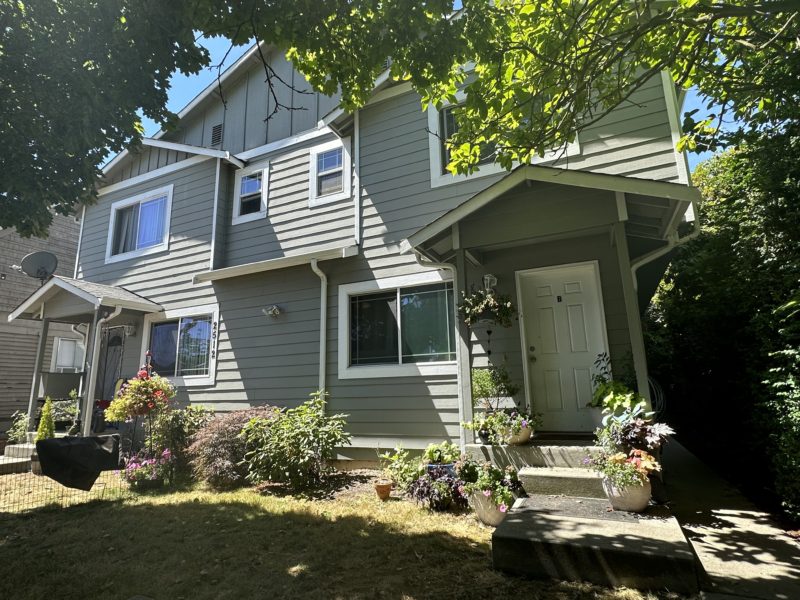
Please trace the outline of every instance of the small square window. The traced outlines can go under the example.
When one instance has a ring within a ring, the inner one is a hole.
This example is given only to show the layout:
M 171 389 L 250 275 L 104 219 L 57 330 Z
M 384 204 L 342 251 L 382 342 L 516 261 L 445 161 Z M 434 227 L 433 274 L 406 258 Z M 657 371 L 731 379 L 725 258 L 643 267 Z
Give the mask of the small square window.
M 350 158 L 347 151 L 348 139 L 344 139 L 340 142 L 331 142 L 311 149 L 310 179 L 309 183 L 310 191 L 310 205 L 316 205 L 343 199 L 350 197 Z
M 247 170 L 242 170 L 237 173 L 236 178 L 234 203 L 232 220 L 233 224 L 242 223 L 265 217 L 267 212 L 267 200 L 269 181 L 269 167 L 262 164 L 256 167 L 251 167 Z

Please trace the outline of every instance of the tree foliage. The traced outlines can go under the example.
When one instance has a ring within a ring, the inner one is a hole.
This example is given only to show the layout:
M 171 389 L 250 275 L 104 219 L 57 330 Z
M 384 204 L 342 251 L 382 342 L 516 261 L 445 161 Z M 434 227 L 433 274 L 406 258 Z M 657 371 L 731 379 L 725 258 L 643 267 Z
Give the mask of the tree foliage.
M 800 416 L 797 389 L 800 340 L 796 327 L 797 311 L 790 318 L 786 310 L 778 311 L 800 290 L 800 124 L 789 123 L 783 132 L 753 139 L 700 165 L 693 176 L 705 199 L 701 209 L 702 235 L 681 250 L 665 276 L 648 317 L 648 353 L 650 368 L 661 382 L 669 383 L 670 410 L 681 431 L 710 448 L 729 443 L 732 435 L 744 450 L 736 467 L 745 483 L 772 486 L 790 512 L 800 519 L 800 475 L 785 451 L 800 447 Z M 714 428 L 696 426 L 700 415 L 715 422 Z M 764 463 L 772 467 L 771 473 L 763 468 Z M 787 324 L 792 317 L 796 325 Z
M 475 169 L 483 147 L 494 148 L 496 160 L 507 167 L 566 144 L 580 130 L 599 120 L 666 68 L 680 86 L 694 86 L 751 130 L 771 126 L 793 116 L 798 107 L 798 37 L 800 0 L 466 0 L 454 16 L 452 0 L 248 0 L 237 2 L 226 0 L 0 0 L 0 145 L 0 226 L 16 226 L 22 234 L 44 234 L 50 221 L 49 209 L 68 214 L 76 202 L 92 202 L 97 168 L 108 150 L 115 152 L 142 137 L 136 110 L 168 126 L 174 117 L 165 108 L 170 75 L 177 70 L 190 74 L 209 64 L 209 56 L 197 41 L 197 34 L 228 37 L 235 45 L 259 40 L 282 49 L 317 90 L 330 94 L 340 90 L 344 108 L 363 106 L 390 56 L 392 77 L 409 81 L 427 103 L 455 102 L 459 88 L 467 91 L 466 101 L 456 113 L 459 129 L 451 140 L 452 171 L 463 172 Z M 684 122 L 687 146 L 703 148 L 715 144 L 717 119 L 691 114 Z M 285 84 L 264 59 L 265 83 L 272 90 L 275 110 L 294 108 L 278 103 L 275 88 Z

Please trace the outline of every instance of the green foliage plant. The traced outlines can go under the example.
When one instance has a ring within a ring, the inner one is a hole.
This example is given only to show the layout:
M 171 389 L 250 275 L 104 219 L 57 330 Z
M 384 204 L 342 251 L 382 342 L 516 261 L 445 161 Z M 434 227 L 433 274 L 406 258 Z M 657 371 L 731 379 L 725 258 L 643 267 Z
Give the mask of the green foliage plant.
M 423 460 L 428 464 L 451 464 L 456 462 L 460 458 L 461 454 L 459 446 L 448 441 L 444 441 L 439 444 L 429 444 L 423 453 Z
M 175 408 L 159 411 L 147 425 L 151 428 L 152 452 L 163 458 L 163 452 L 168 449 L 170 456 L 168 463 L 170 474 L 169 479 L 174 482 L 188 479 L 191 475 L 190 459 L 188 450 L 198 432 L 209 422 L 213 415 L 210 410 L 202 406 L 189 406 L 185 408 Z
M 384 472 L 385 476 L 393 481 L 398 489 L 403 492 L 407 492 L 412 483 L 425 473 L 425 468 L 422 460 L 418 457 L 411 457 L 409 451 L 401 446 L 397 446 L 392 453 L 387 451 L 379 455 L 380 465 Z
M 470 494 L 479 493 L 491 499 L 495 506 L 502 512 L 506 512 L 512 505 L 516 497 L 523 493 L 522 485 L 518 477 L 518 470 L 509 465 L 504 470 L 488 462 L 481 463 L 465 457 L 456 464 L 456 474 L 464 483 L 465 491 Z
M 245 461 L 246 443 L 242 435 L 243 428 L 252 420 L 257 419 L 267 421 L 273 420 L 281 413 L 277 408 L 267 405 L 220 414 L 210 419 L 193 437 L 193 441 L 187 450 L 195 478 L 215 489 L 224 490 L 238 487 L 246 484 L 247 465 Z
M 619 489 L 624 489 L 636 485 L 644 485 L 648 480 L 650 474 L 661 470 L 661 466 L 652 455 L 643 450 L 632 450 L 628 453 L 622 452 L 609 452 L 604 450 L 586 459 L 585 463 L 590 466 L 604 477 L 608 479 Z
M 22 411 L 15 411 L 11 416 L 11 420 L 12 424 L 10 428 L 7 432 L 7 439 L 9 444 L 19 444 L 27 442 L 27 436 L 29 421 L 27 413 Z
M 504 364 L 482 368 L 472 368 L 471 373 L 471 387 L 473 406 L 481 409 L 486 413 L 499 410 L 501 404 L 504 399 L 512 397 L 520 391 L 520 387 L 513 382 Z
M 346 414 L 325 415 L 326 393 L 319 391 L 312 394 L 310 400 L 295 408 L 285 410 L 275 419 L 254 418 L 244 427 L 243 434 L 248 450 L 245 456 L 248 466 L 248 479 L 254 483 L 268 481 L 287 484 L 294 490 L 301 491 L 319 486 L 330 471 L 329 461 L 334 457 L 335 448 L 350 445 L 350 436 L 345 430 Z
M 500 294 L 491 289 L 482 288 L 468 294 L 462 291 L 462 301 L 458 308 L 466 325 L 472 327 L 485 320 L 493 324 L 507 328 L 511 326 L 517 311 L 508 295 Z
M 46 397 L 42 410 L 35 440 L 38 442 L 46 439 L 55 438 L 55 422 L 53 412 L 53 401 L 50 397 Z

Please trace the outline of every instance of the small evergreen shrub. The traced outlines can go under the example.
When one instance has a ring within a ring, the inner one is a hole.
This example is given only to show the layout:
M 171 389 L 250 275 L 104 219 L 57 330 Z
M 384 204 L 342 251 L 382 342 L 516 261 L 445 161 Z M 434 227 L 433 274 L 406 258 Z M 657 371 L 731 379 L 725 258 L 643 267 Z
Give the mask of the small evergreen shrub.
M 295 408 L 283 411 L 274 419 L 252 419 L 245 427 L 243 434 L 248 450 L 245 456 L 248 466 L 248 479 L 255 483 L 269 481 L 288 484 L 294 490 L 302 490 L 318 486 L 329 471 L 328 461 L 334 457 L 334 448 L 350 444 L 350 435 L 344 431 L 346 414 L 325 415 L 325 393 L 314 392 L 310 400 Z
M 262 406 L 249 409 L 234 411 L 214 417 L 198 431 L 188 449 L 188 454 L 195 478 L 217 489 L 229 489 L 245 484 L 248 467 L 245 461 L 246 444 L 241 434 L 246 424 L 255 419 L 274 420 L 279 412 L 277 408 L 270 406 Z
M 55 437 L 55 423 L 53 411 L 53 402 L 51 398 L 47 397 L 41 413 L 40 421 L 37 429 L 36 442 Z
M 20 411 L 16 411 L 11 415 L 12 424 L 10 428 L 7 432 L 7 440 L 9 444 L 20 444 L 26 442 L 29 423 L 29 420 L 26 412 Z

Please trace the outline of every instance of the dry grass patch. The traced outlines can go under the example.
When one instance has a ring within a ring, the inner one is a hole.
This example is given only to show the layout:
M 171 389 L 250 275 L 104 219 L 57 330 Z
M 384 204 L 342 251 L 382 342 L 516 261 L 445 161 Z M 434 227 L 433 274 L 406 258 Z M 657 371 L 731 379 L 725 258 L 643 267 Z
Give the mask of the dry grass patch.
M 545 600 L 638 600 L 657 598 L 630 590 L 610 590 L 584 584 L 535 582 L 505 576 L 491 569 L 490 539 L 492 530 L 479 524 L 471 515 L 431 514 L 406 501 L 396 499 L 382 504 L 362 478 L 321 500 L 266 495 L 250 489 L 223 493 L 195 490 L 94 503 L 57 510 L 45 510 L 4 522 L 0 535 L 0 598 L 45 598 L 57 592 L 59 598 L 115 597 L 124 599 L 139 594 L 156 599 L 325 598 L 539 598 Z

